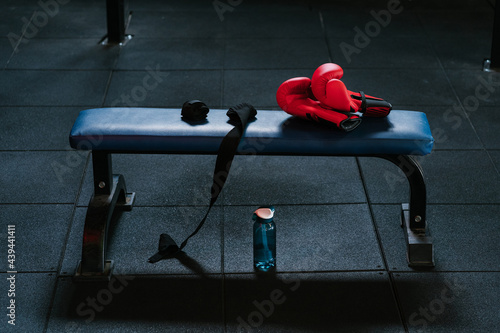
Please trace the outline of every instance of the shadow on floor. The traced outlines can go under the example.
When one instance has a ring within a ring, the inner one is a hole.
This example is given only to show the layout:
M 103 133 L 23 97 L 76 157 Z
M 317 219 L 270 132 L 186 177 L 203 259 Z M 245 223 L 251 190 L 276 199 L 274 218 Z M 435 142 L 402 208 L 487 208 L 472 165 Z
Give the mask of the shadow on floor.
M 227 275 L 225 279 L 219 275 L 191 276 L 113 276 L 110 282 L 75 283 L 69 278 L 60 278 L 52 315 L 52 319 L 62 323 L 75 322 L 90 326 L 99 322 L 127 323 L 148 322 L 152 324 L 177 325 L 181 322 L 222 324 L 225 320 L 226 327 L 239 331 L 251 330 L 257 327 L 278 327 L 282 330 L 317 331 L 327 331 L 333 329 L 356 329 L 382 327 L 401 331 L 403 328 L 387 274 L 383 272 L 365 272 L 317 273 L 288 273 L 273 275 L 238 274 Z M 416 289 L 411 280 L 406 280 L 403 287 L 407 290 Z M 419 289 L 414 292 L 421 294 L 427 291 Z

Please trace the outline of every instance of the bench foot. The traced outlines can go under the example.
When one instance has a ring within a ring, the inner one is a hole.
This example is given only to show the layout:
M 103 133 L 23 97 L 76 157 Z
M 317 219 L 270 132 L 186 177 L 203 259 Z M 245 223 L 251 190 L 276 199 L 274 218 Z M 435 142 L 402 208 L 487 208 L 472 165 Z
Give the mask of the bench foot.
M 116 203 L 116 207 L 119 209 L 123 211 L 131 211 L 135 200 L 135 192 L 131 192 L 133 193 L 126 193 L 124 202 L 120 202 L 120 201 Z
M 109 279 L 112 273 L 113 265 L 112 261 L 106 259 L 105 253 L 107 248 L 108 234 L 109 227 L 113 220 L 118 218 L 121 211 L 131 211 L 135 197 L 135 193 L 127 193 L 123 175 L 113 175 L 109 193 L 94 194 L 89 204 L 86 217 L 83 236 L 82 249 L 82 256 L 75 273 L 74 277 L 76 281 L 89 280 L 93 281 L 96 280 Z
M 76 271 L 73 277 L 73 281 L 77 282 L 81 282 L 104 281 L 110 281 L 113 272 L 114 266 L 114 262 L 111 260 L 106 260 L 105 263 L 103 272 L 98 272 L 90 274 L 88 273 L 82 273 L 82 262 L 81 259 L 78 263 Z
M 410 208 L 408 203 L 402 204 L 401 219 L 402 226 L 404 230 L 405 239 L 407 246 L 407 255 L 408 265 L 411 267 L 434 267 L 434 257 L 432 240 L 428 232 L 424 229 L 410 229 Z

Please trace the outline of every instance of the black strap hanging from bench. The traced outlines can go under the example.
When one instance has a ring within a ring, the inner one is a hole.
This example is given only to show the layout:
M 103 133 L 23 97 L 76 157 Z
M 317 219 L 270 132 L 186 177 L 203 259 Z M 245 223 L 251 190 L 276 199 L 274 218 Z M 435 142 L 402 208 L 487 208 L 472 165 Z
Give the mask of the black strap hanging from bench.
M 253 106 L 245 103 L 236 106 L 229 109 L 227 113 L 231 123 L 235 126 L 223 139 L 219 147 L 213 177 L 213 181 L 211 189 L 211 197 L 209 206 L 207 212 L 198 225 L 194 232 L 190 235 L 182 242 L 180 248 L 168 234 L 161 234 L 159 243 L 158 252 L 148 259 L 149 263 L 154 263 L 163 259 L 172 258 L 186 246 L 189 239 L 199 232 L 206 220 L 212 207 L 213 206 L 222 190 L 227 178 L 238 146 L 240 142 L 249 120 L 255 116 L 257 112 Z

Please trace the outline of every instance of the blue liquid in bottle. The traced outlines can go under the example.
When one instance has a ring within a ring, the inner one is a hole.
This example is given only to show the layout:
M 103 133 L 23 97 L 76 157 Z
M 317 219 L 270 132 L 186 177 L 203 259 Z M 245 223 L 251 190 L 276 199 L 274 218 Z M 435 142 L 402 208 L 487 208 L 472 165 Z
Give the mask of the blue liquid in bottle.
M 276 262 L 276 226 L 273 219 L 274 215 L 274 206 L 269 206 L 267 207 L 261 207 L 254 212 L 253 217 L 254 224 L 253 225 L 253 239 L 254 261 L 254 266 L 257 270 L 265 272 L 275 268 Z

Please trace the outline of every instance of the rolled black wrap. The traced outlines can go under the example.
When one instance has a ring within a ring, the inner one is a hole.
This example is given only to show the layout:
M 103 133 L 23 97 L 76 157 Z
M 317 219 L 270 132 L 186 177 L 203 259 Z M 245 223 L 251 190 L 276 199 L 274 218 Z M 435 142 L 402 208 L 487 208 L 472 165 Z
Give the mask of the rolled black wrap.
M 186 101 L 183 105 L 181 112 L 182 118 L 183 116 L 186 120 L 195 121 L 200 121 L 206 119 L 208 112 L 209 114 L 209 109 L 206 104 L 198 100 L 189 100 L 191 101 Z
M 246 120 L 247 121 L 254 118 L 257 114 L 257 112 L 255 108 L 251 105 L 247 103 L 242 103 L 237 105 L 230 108 L 229 109 L 226 114 L 230 119 L 232 122 L 241 123 L 242 118 Z M 244 125 L 244 127 L 246 127 L 246 123 L 242 125 Z M 238 111 L 240 114 L 236 113 Z

